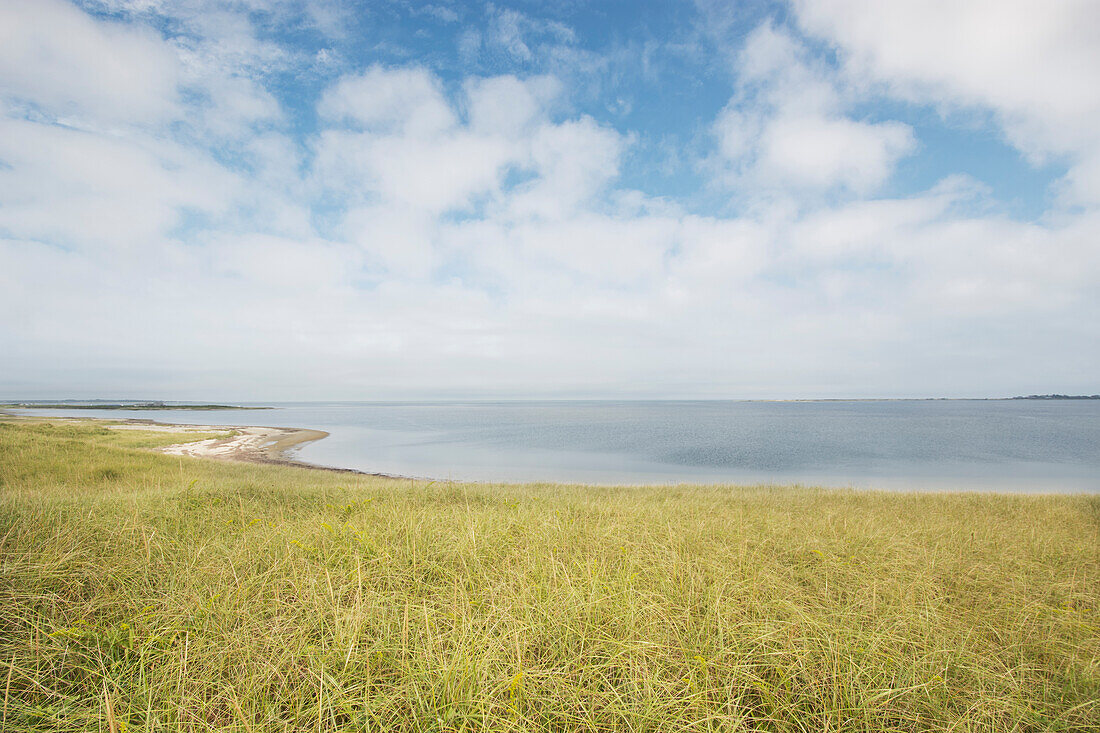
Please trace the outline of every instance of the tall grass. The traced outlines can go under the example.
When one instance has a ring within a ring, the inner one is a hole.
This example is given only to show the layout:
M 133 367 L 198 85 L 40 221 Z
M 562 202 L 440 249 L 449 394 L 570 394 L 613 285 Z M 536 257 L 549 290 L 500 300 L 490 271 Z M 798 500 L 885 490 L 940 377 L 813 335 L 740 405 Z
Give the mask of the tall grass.
M 879 493 L 757 486 L 607 488 L 538 484 L 520 486 L 431 483 L 162 456 L 129 446 L 179 442 L 180 435 L 126 433 L 88 426 L 0 423 L 0 672 L 4 730 L 301 730 L 878 731 L 1097 730 L 1100 725 L 1100 497 Z

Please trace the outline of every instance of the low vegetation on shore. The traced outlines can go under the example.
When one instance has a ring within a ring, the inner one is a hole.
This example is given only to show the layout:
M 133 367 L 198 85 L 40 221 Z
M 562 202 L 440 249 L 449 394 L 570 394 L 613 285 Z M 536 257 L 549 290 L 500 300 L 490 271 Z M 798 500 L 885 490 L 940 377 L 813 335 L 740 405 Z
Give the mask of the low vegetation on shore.
M 194 411 L 255 410 L 266 410 L 275 408 L 260 406 L 242 406 L 211 404 L 175 404 L 160 402 L 129 402 L 121 403 L 99 402 L 20 402 L 0 404 L 0 408 L 70 410 L 112 410 L 145 411 L 183 410 Z
M 0 678 L 3 730 L 445 731 L 524 730 L 1095 731 L 1100 720 L 1100 497 L 882 493 L 763 487 L 604 488 L 555 485 L 472 485 L 387 479 L 294 468 L 169 457 L 147 450 L 186 439 L 178 434 L 114 431 L 100 425 L 0 421 Z

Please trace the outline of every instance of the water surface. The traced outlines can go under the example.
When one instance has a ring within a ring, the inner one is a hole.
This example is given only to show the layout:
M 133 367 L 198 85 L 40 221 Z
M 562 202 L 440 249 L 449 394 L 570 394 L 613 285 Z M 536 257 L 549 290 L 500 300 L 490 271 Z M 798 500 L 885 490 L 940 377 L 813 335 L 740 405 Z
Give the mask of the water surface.
M 1038 492 L 1100 491 L 1100 401 L 1015 401 L 939 400 L 820 402 L 661 401 L 444 402 L 424 403 L 284 403 L 275 410 L 214 411 L 34 410 L 23 414 L 118 418 L 131 417 L 179 423 L 305 427 L 329 431 L 329 438 L 305 445 L 296 457 L 316 464 L 419 477 L 489 481 L 571 481 L 596 483 L 757 482 L 907 489 L 967 489 Z

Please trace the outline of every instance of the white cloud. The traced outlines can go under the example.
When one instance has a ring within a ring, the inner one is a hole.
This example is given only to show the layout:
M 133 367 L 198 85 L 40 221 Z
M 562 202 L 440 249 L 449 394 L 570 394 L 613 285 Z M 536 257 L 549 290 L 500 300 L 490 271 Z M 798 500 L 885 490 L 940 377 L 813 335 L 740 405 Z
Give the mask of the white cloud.
M 0 5 L 0 94 L 10 102 L 26 103 L 51 115 L 93 125 L 145 124 L 162 122 L 179 114 L 178 84 L 182 75 L 178 58 L 154 31 L 136 25 L 96 21 L 62 0 L 8 0 Z
M 209 263 L 215 275 L 232 278 L 240 281 L 262 283 L 265 289 L 275 287 L 289 295 L 317 297 L 319 291 L 350 290 L 364 263 L 362 253 L 355 247 L 346 244 L 318 239 L 287 238 L 253 233 L 239 235 L 216 234 L 202 243 L 209 253 L 216 254 Z
M 360 75 L 345 77 L 324 93 L 318 108 L 319 113 L 330 122 L 358 124 L 372 133 L 391 134 L 431 135 L 442 132 L 452 127 L 456 119 L 436 79 L 423 68 L 389 69 L 375 65 Z
M 497 77 L 468 79 L 464 85 L 470 127 L 477 132 L 515 137 L 528 131 L 531 125 L 546 117 L 548 110 L 562 92 L 562 84 L 553 76 L 542 76 L 521 80 L 513 76 L 499 76 Z
M 549 116 L 562 85 L 550 76 L 523 80 L 510 76 L 466 80 L 459 99 L 450 102 L 437 79 L 425 69 L 385 69 L 376 66 L 363 75 L 341 79 L 321 98 L 320 110 L 331 126 L 315 142 L 314 178 L 322 188 L 346 199 L 350 205 L 340 232 L 368 252 L 375 266 L 390 274 L 426 278 L 454 252 L 440 241 L 437 217 L 445 212 L 468 211 L 479 205 L 506 221 L 512 248 L 556 249 L 557 257 L 543 256 L 577 272 L 585 267 L 571 255 L 614 257 L 619 240 L 601 240 L 597 221 L 585 221 L 592 231 L 581 238 L 583 228 L 573 219 L 557 225 L 558 231 L 533 228 L 526 223 L 536 219 L 558 220 L 581 215 L 617 173 L 623 141 L 617 133 L 586 117 L 554 123 Z M 510 173 L 523 181 L 505 191 L 505 177 Z M 468 261 L 482 261 L 465 248 Z M 459 119 L 459 108 L 466 110 L 466 120 Z M 634 267 L 622 269 L 634 278 Z
M 620 157 L 626 140 L 615 130 L 601 126 L 588 116 L 577 120 L 539 127 L 530 139 L 530 151 L 532 167 L 537 177 L 520 186 L 518 192 L 512 196 L 509 205 L 511 214 L 518 217 L 535 216 L 550 218 L 566 216 L 595 201 L 603 188 L 618 174 Z
M 436 212 L 468 208 L 477 196 L 489 193 L 496 189 L 506 166 L 514 159 L 514 152 L 506 141 L 459 131 L 429 138 L 380 135 L 332 130 L 323 133 L 317 145 L 316 176 L 324 186 L 352 199 L 375 200 Z
M 177 223 L 181 208 L 217 214 L 229 206 L 238 184 L 234 176 L 195 151 L 151 138 L 132 136 L 125 139 L 57 126 L 9 119 L 0 122 L 0 189 L 0 226 L 15 236 L 61 242 L 69 246 L 132 247 L 158 238 Z
M 687 217 L 680 224 L 678 255 L 670 263 L 670 274 L 667 293 L 679 302 L 698 300 L 703 293 L 720 293 L 731 288 L 742 288 L 760 274 L 774 255 L 774 240 L 772 228 L 766 224 L 749 219 L 722 219 Z
M 571 271 L 571 277 L 581 288 L 594 284 L 617 287 L 652 285 L 664 276 L 664 257 L 675 246 L 678 224 L 675 220 L 650 217 L 625 219 L 589 214 L 582 214 L 565 220 L 547 222 L 529 221 L 515 227 L 507 234 L 520 255 L 528 260 L 528 266 L 537 271 L 550 267 L 563 267 Z
M 793 0 L 799 22 L 807 31 L 836 45 L 849 74 L 855 79 L 885 85 L 891 94 L 949 109 L 962 108 L 993 110 L 1011 143 L 1036 159 L 1049 154 L 1069 154 L 1078 160 L 1083 169 L 1072 176 L 1075 194 L 1094 203 L 1100 201 L 1100 187 L 1089 173 L 1100 154 L 1100 55 L 1100 5 L 1090 0 L 1055 0 L 1040 3 L 1029 0 L 975 0 L 965 3 L 919 0 L 898 0 L 886 3 L 869 0 Z
M 396 204 L 402 209 L 438 212 L 468 207 L 475 197 L 496 191 L 505 168 L 521 155 L 509 138 L 485 129 L 486 125 L 480 118 L 493 115 L 486 107 L 489 82 L 472 86 L 476 126 L 461 125 L 438 80 L 425 69 L 386 69 L 375 66 L 362 75 L 342 78 L 324 94 L 318 109 L 332 127 L 322 133 L 316 145 L 315 176 L 324 189 L 335 191 L 362 203 Z M 514 79 L 514 87 L 523 88 Z M 535 114 L 532 108 L 523 114 Z
M 341 233 L 368 255 L 367 263 L 377 273 L 377 277 L 426 277 L 438 263 L 438 255 L 434 248 L 437 238 L 437 224 L 434 217 L 420 209 L 386 204 L 354 207 L 345 215 Z
M 798 117 L 781 116 L 767 124 L 758 141 L 761 149 L 757 164 L 759 173 L 777 186 L 789 183 L 823 190 L 837 184 L 858 192 L 870 191 L 882 184 L 891 174 L 897 160 L 914 149 L 914 138 L 909 126 L 895 122 L 872 124 L 841 118 L 832 119 L 814 116 Z
M 766 23 L 751 34 L 736 62 L 740 89 L 712 126 L 719 148 L 718 167 L 726 181 L 741 187 L 763 186 L 770 190 L 824 191 L 837 187 L 864 194 L 881 186 L 891 175 L 898 160 L 914 151 L 915 139 L 910 126 L 894 121 L 873 123 L 845 117 L 846 100 L 820 67 L 811 62 L 806 51 L 790 36 Z
M 553 77 L 536 77 L 523 81 L 510 76 L 468 81 L 462 89 L 469 120 L 460 122 L 455 104 L 446 98 L 437 79 L 424 69 L 385 69 L 376 66 L 364 75 L 340 80 L 322 98 L 320 110 L 333 127 L 323 132 L 316 145 L 315 175 L 323 187 L 339 190 L 365 202 L 393 202 L 402 207 L 438 213 L 471 208 L 478 200 L 501 201 L 512 217 L 560 217 L 593 200 L 616 174 L 624 140 L 619 134 L 587 117 L 553 123 L 548 114 L 561 86 Z M 527 179 L 508 197 L 500 195 L 504 175 L 511 170 Z

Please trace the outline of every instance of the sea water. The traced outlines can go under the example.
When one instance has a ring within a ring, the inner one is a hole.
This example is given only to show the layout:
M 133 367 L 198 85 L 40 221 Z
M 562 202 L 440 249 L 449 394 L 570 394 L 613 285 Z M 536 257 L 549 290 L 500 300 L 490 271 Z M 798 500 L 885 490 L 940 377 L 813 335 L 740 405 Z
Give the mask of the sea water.
M 1043 492 L 1100 492 L 1100 400 L 888 400 L 803 402 L 727 401 L 349 402 L 271 404 L 278 409 L 213 411 L 29 410 L 23 414 L 148 419 L 172 423 L 298 427 L 326 430 L 331 436 L 302 446 L 294 458 L 316 464 L 405 476 L 474 481 L 542 481 L 639 484 L 691 482 L 767 483 L 938 490 L 962 489 Z

